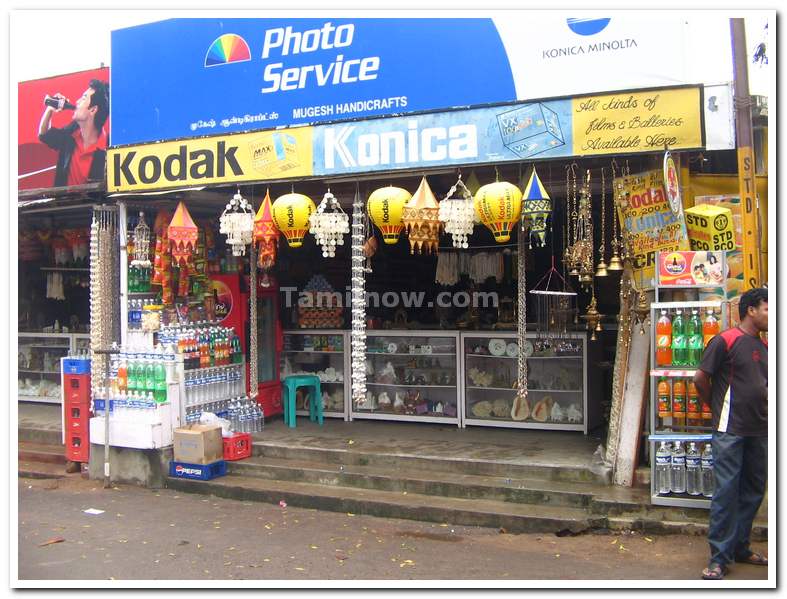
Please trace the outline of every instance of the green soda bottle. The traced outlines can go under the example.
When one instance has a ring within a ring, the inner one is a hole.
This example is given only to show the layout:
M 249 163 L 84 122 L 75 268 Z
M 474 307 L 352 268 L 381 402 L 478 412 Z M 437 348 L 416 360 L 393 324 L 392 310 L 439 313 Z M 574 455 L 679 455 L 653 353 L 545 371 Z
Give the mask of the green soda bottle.
M 162 360 L 158 360 L 155 365 L 154 370 L 154 398 L 157 403 L 165 403 L 167 400 L 167 393 L 166 370 Z
M 697 367 L 700 363 L 704 347 L 702 322 L 697 309 L 693 309 L 691 316 L 687 324 L 687 339 L 688 347 L 687 366 Z
M 687 324 L 680 309 L 677 309 L 675 317 L 672 322 L 672 357 L 673 365 L 678 366 L 687 366 L 688 356 Z

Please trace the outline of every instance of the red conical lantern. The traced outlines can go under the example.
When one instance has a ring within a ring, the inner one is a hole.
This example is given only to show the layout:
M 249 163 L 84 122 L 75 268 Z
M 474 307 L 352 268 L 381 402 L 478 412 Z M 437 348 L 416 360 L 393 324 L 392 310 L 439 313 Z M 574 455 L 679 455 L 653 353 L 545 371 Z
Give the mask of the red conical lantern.
M 255 243 L 259 243 L 258 250 L 258 266 L 263 269 L 268 269 L 272 267 L 275 262 L 280 232 L 276 225 L 272 215 L 271 201 L 268 191 L 255 217 L 253 237 Z
M 180 201 L 175 213 L 168 227 L 167 231 L 171 246 L 171 252 L 173 260 L 178 264 L 182 266 L 186 266 L 193 253 L 195 252 L 198 238 L 198 229 L 184 203 Z

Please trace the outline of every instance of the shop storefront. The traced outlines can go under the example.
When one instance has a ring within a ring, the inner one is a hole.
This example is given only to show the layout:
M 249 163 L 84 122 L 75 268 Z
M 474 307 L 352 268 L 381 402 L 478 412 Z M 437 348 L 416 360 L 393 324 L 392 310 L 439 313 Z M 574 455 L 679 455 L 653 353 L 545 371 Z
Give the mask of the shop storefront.
M 578 75 L 611 60 L 569 28 L 559 34 L 586 54 L 570 64 L 557 49 L 539 48 L 539 83 L 526 88 L 512 28 L 498 19 L 437 20 L 408 25 L 436 63 L 405 78 L 393 67 L 414 58 L 392 52 L 397 40 L 380 34 L 397 30 L 388 20 L 232 20 L 232 35 L 212 21 L 174 20 L 113 32 L 113 142 L 107 160 L 107 192 L 119 208 L 119 349 L 95 393 L 111 403 L 125 391 L 135 391 L 136 406 L 119 403 L 127 431 L 138 418 L 170 430 L 164 436 L 126 435 L 128 447 L 161 447 L 171 443 L 171 431 L 209 412 L 225 415 L 243 430 L 254 432 L 260 421 L 283 413 L 287 398 L 281 382 L 291 376 L 316 375 L 320 391 L 304 387 L 293 393 L 297 415 L 307 416 L 310 402 L 320 402 L 324 416 L 349 420 L 390 420 L 470 426 L 597 432 L 603 437 L 617 386 L 617 338 L 623 269 L 637 294 L 652 288 L 654 252 L 689 249 L 683 204 L 670 203 L 662 167 L 667 149 L 681 168 L 695 151 L 732 149 L 734 140 L 716 125 L 731 115 L 730 85 L 702 85 L 663 59 L 659 72 L 641 75 L 640 61 L 663 50 L 641 22 L 616 70 L 596 69 L 592 81 Z M 135 81 L 143 65 L 140 48 L 175 33 L 186 42 L 140 91 Z M 465 57 L 428 50 L 436 35 L 432 27 L 465 28 L 480 41 Z M 223 86 L 237 91 L 220 101 L 203 91 Z M 478 63 L 479 80 L 468 86 L 461 73 Z M 156 388 L 156 364 L 164 364 L 163 388 Z M 140 388 L 139 364 L 153 373 Z M 119 368 L 125 388 L 113 388 Z M 685 34 L 686 22 L 666 23 Z M 327 69 L 340 75 L 320 84 Z M 203 61 L 189 62 L 198 45 Z

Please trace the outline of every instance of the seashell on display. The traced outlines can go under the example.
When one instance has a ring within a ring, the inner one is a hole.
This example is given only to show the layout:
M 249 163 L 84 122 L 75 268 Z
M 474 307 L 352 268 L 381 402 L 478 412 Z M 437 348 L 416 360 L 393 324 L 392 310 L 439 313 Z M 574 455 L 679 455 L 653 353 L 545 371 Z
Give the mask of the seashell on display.
M 538 402 L 535 405 L 532 410 L 531 417 L 538 422 L 546 422 L 550 415 L 554 401 L 552 397 L 548 395 Z
M 573 423 L 581 423 L 583 419 L 583 415 L 581 411 L 577 408 L 576 404 L 572 404 L 568 407 L 566 415 L 568 422 Z
M 400 413 L 404 412 L 405 406 L 404 399 L 404 395 L 397 394 L 394 401 L 393 408 L 395 412 Z
M 474 367 L 468 371 L 468 376 L 473 384 L 474 386 L 483 387 L 487 387 L 491 386 L 493 378 L 493 374 L 482 371 Z
M 509 402 L 503 399 L 498 399 L 493 402 L 492 409 L 492 416 L 499 418 L 507 418 L 511 410 L 511 406 Z
M 479 418 L 487 418 L 491 415 L 492 409 L 492 404 L 488 401 L 481 401 L 473 405 L 471 409 L 473 415 Z
M 389 395 L 387 392 L 383 392 L 381 393 L 380 393 L 377 399 L 378 406 L 382 407 L 385 406 L 390 406 L 391 404 L 391 400 Z
M 563 422 L 565 419 L 565 415 L 563 410 L 558 403 L 554 403 L 550 415 L 550 419 L 554 422 Z
M 531 414 L 531 407 L 528 399 L 517 395 L 513 403 L 511 410 L 511 417 L 513 420 L 520 421 L 526 420 Z

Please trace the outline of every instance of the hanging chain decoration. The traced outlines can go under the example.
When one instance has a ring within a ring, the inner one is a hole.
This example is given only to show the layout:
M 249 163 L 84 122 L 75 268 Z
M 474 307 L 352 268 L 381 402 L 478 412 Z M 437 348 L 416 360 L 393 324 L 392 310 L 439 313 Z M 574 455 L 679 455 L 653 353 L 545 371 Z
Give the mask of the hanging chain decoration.
M 612 174 L 612 200 L 613 204 L 612 211 L 612 225 L 613 231 L 611 244 L 612 250 L 612 256 L 609 264 L 607 268 L 610 271 L 623 271 L 623 265 L 620 254 L 621 244 L 618 234 L 618 207 L 620 195 L 620 189 L 623 183 L 617 182 L 617 162 L 613 159 L 611 164 Z
M 257 320 L 257 252 L 256 245 L 252 243 L 250 247 L 249 257 L 250 271 L 250 321 L 251 325 L 249 339 L 249 397 L 253 400 L 258 396 L 258 335 L 257 331 L 258 327 Z
M 564 274 L 566 269 L 569 269 L 568 275 L 576 275 L 579 273 L 573 267 L 571 256 L 571 249 L 574 244 L 574 234 L 572 230 L 572 176 L 574 180 L 573 189 L 573 193 L 576 194 L 576 182 L 574 169 L 576 164 L 566 166 L 566 226 L 564 238 Z
M 571 268 L 570 274 L 578 275 L 580 283 L 586 288 L 593 284 L 593 230 L 591 196 L 591 172 L 588 168 L 586 177 L 580 190 L 579 208 L 577 213 L 572 214 L 574 237 L 574 243 L 566 249 L 566 258 Z
M 131 262 L 131 266 L 139 266 L 146 269 L 152 265 L 149 259 L 150 235 L 150 228 L 146 223 L 144 217 L 144 212 L 140 210 L 138 222 L 133 232 L 133 239 L 134 247 L 133 258 Z
M 325 194 L 316 211 L 309 216 L 310 227 L 309 232 L 315 236 L 317 242 L 321 247 L 323 257 L 335 257 L 336 247 L 344 244 L 344 235 L 349 233 L 349 218 L 342 208 L 337 198 L 331 193 L 329 188 Z
M 255 213 L 250 203 L 241 196 L 239 189 L 226 206 L 220 218 L 220 233 L 227 235 L 226 243 L 232 247 L 232 255 L 237 257 L 246 255 L 246 245 L 250 245 L 253 239 L 254 221 Z
M 605 235 L 606 207 L 606 201 L 605 199 L 606 189 L 605 170 L 602 166 L 601 173 L 601 222 L 600 233 L 601 233 L 599 249 L 600 259 L 597 265 L 595 276 L 600 277 L 608 276 L 607 267 L 605 260 L 606 246 Z
M 444 198 L 439 204 L 438 218 L 443 222 L 445 232 L 451 234 L 454 248 L 468 248 L 468 238 L 473 232 L 475 214 L 472 195 L 461 179 L 461 172 L 457 181 L 450 189 Z M 462 195 L 458 197 L 453 197 L 458 191 Z
M 119 336 L 116 330 L 120 320 L 115 315 L 115 310 L 119 303 L 119 291 L 116 284 L 116 269 L 118 247 L 116 243 L 117 227 L 117 213 L 114 207 L 94 207 L 91 230 L 90 253 L 91 257 L 90 272 L 90 317 L 91 389 L 96 397 L 99 387 L 105 387 L 109 372 L 109 357 L 107 353 L 113 341 Z
M 366 398 L 366 333 L 365 280 L 364 256 L 365 210 L 364 203 L 361 197 L 357 183 L 353 207 L 352 222 L 351 293 L 352 330 L 351 335 L 351 357 L 352 401 L 354 405 L 362 404 Z
M 517 248 L 517 296 L 518 307 L 517 330 L 518 355 L 517 368 L 517 391 L 511 414 L 515 420 L 523 420 L 530 412 L 530 406 L 528 398 L 528 375 L 527 358 L 524 353 L 527 340 L 527 300 L 526 277 L 526 259 L 525 226 L 524 217 L 520 217 L 520 229 L 518 233 Z

